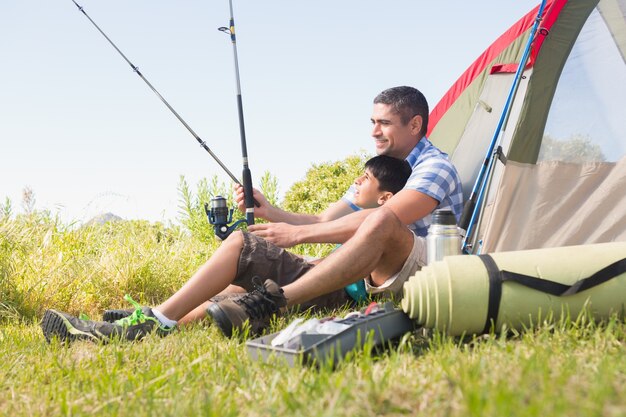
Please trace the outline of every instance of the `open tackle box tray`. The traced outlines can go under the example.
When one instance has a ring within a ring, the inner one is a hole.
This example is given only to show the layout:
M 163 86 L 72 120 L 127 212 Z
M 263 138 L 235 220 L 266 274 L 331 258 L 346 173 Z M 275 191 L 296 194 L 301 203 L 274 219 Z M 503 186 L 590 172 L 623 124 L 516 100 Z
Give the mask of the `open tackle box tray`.
M 291 348 L 279 346 L 272 346 L 272 340 L 278 336 L 280 332 L 274 333 L 245 342 L 249 354 L 253 359 L 266 361 L 273 356 L 284 358 L 291 366 L 301 363 L 309 364 L 336 363 L 345 357 L 352 350 L 362 348 L 367 341 L 374 347 L 378 347 L 391 340 L 396 339 L 415 328 L 414 322 L 401 310 L 394 307 L 393 303 L 389 302 L 381 306 L 375 311 L 368 314 L 336 320 L 335 322 L 350 326 L 335 334 L 301 333 L 290 342 L 298 348 Z

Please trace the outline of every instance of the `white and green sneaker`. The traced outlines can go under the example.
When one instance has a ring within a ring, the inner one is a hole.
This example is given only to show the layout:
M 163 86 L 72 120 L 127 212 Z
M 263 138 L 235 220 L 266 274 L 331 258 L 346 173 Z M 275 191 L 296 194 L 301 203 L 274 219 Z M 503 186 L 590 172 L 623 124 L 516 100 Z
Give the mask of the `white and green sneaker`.
M 153 332 L 163 336 L 171 333 L 174 328 L 165 327 L 154 315 L 151 308 L 141 306 L 128 296 L 124 297 L 135 306 L 135 310 L 129 316 L 113 322 L 95 321 L 81 319 L 68 314 L 54 310 L 46 310 L 41 325 L 44 336 L 48 342 L 57 337 L 61 342 L 68 343 L 77 340 L 86 340 L 107 342 L 112 339 L 138 340 Z

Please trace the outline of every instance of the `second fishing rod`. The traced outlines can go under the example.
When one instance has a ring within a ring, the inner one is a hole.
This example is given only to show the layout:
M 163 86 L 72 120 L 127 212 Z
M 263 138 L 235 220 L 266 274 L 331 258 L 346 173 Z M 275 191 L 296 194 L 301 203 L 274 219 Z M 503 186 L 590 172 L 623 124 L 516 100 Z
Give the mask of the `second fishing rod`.
M 230 22 L 229 27 L 221 27 L 217 30 L 230 34 L 233 50 L 236 84 L 238 113 L 240 132 L 242 157 L 243 161 L 243 170 L 242 174 L 246 212 L 246 220 L 249 225 L 254 224 L 254 203 L 251 173 L 248 162 L 247 148 L 243 110 L 243 105 L 241 91 L 239 68 L 236 40 L 235 26 L 233 10 L 233 1 L 229 0 L 230 18 Z
M 165 99 L 129 59 L 125 55 L 75 0 L 71 0 L 79 10 L 92 24 L 131 67 L 134 72 L 139 76 L 192 135 L 236 184 L 242 185 L 244 189 L 246 212 L 246 221 L 248 225 L 254 224 L 254 206 L 259 204 L 253 199 L 253 191 L 251 173 L 248 162 L 247 147 L 246 143 L 238 65 L 233 14 L 232 0 L 229 0 L 230 8 L 230 30 L 234 53 L 237 88 L 237 96 L 243 163 L 243 184 L 237 178 L 222 162 L 207 145 Z M 211 201 L 212 206 L 210 210 L 206 207 L 207 214 L 210 222 L 215 225 L 215 233 L 220 239 L 225 239 L 241 222 L 228 226 L 232 218 L 232 210 L 230 216 L 224 197 L 218 196 Z M 218 28 L 222 31 L 224 29 L 229 30 L 228 28 Z

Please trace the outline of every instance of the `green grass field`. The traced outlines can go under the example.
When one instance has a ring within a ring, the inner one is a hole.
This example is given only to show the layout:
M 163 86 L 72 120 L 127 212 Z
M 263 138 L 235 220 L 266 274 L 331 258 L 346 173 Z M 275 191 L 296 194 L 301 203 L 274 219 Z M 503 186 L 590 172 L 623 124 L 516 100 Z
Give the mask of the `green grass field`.
M 0 414 L 9 416 L 52 415 L 122 415 L 135 416 L 172 415 L 259 416 L 274 415 L 331 416 L 419 415 L 430 416 L 626 416 L 626 392 L 625 327 L 623 323 L 612 321 L 601 326 L 585 323 L 550 326 L 508 337 L 486 336 L 465 343 L 436 335 L 425 338 L 419 335 L 406 336 L 400 344 L 378 356 L 359 351 L 335 369 L 298 366 L 290 368 L 278 358 L 266 363 L 251 361 L 241 341 L 224 339 L 213 327 L 201 325 L 184 329 L 166 338 L 151 336 L 141 342 L 114 342 L 104 346 L 81 341 L 69 347 L 46 343 L 36 322 L 3 324 L 0 331 Z
M 188 190 L 183 199 L 182 227 L 142 221 L 128 221 L 89 226 L 65 225 L 49 213 L 32 210 L 26 214 L 13 215 L 8 202 L 0 212 L 0 416 L 88 415 L 161 416 L 205 415 L 210 416 L 401 416 L 626 416 L 626 325 L 618 318 L 597 325 L 584 316 L 572 321 L 545 323 L 526 332 L 484 336 L 461 340 L 419 331 L 408 335 L 384 352 L 375 354 L 368 348 L 354 353 L 335 368 L 290 367 L 278 357 L 264 363 L 251 360 L 241 339 L 228 340 L 207 323 L 181 329 L 168 337 L 151 336 L 140 342 L 114 341 L 108 345 L 79 342 L 69 346 L 45 342 L 38 323 L 47 307 L 97 318 L 105 308 L 124 307 L 123 295 L 127 293 L 142 303 L 152 305 L 171 295 L 210 255 L 218 244 L 207 232 L 194 193 Z M 306 254 L 324 253 L 329 247 L 305 246 L 297 249 Z M 270 331 L 280 330 L 295 316 L 291 315 L 274 321 Z

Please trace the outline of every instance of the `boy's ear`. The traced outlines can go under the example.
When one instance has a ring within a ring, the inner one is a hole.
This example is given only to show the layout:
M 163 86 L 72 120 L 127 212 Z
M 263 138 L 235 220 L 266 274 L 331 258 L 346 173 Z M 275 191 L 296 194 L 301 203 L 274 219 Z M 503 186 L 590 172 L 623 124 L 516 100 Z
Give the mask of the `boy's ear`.
M 394 194 L 388 191 L 383 191 L 379 196 L 377 202 L 379 206 L 385 204 L 393 195 Z

